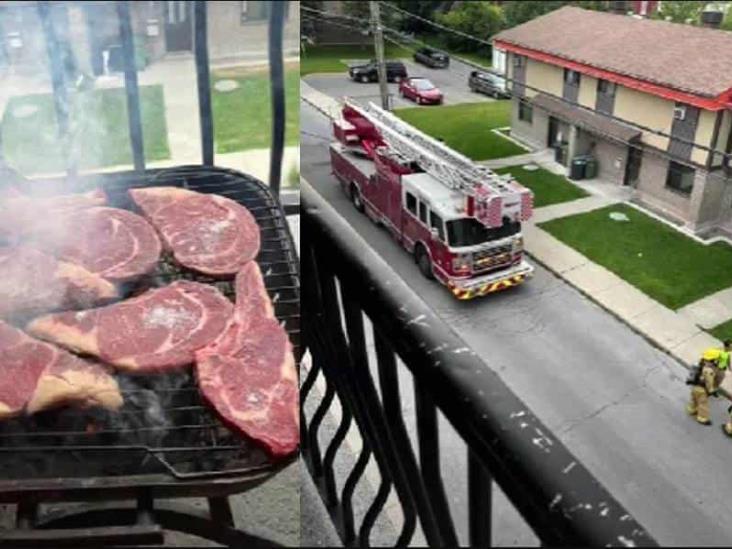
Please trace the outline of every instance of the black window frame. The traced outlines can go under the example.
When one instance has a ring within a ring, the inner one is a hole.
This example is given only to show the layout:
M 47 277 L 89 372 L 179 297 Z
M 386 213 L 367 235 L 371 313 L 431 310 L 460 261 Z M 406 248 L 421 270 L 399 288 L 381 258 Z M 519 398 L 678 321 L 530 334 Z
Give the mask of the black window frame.
M 408 191 L 405 191 L 405 205 L 406 209 L 416 217 L 417 215 L 417 205 L 418 201 L 417 196 Z M 410 198 L 413 202 L 410 208 Z
M 419 220 L 426 226 L 428 225 L 427 219 L 428 215 L 428 205 L 424 202 L 422 200 L 418 200 L 418 213 L 417 215 Z
M 602 79 L 598 79 L 597 86 L 597 93 L 601 93 L 607 95 L 615 95 L 616 90 L 617 88 L 616 83 L 606 80 Z
M 564 71 L 564 83 L 574 86 L 579 86 L 580 82 L 580 76 L 581 76 L 579 72 L 571 69 L 565 68 Z
M 518 119 L 529 124 L 533 124 L 533 106 L 525 99 L 519 99 L 518 108 Z
M 692 194 L 694 186 L 694 181 L 696 173 L 696 169 L 690 166 L 673 161 L 669 161 L 669 164 L 666 178 L 665 187 L 673 192 L 687 197 Z M 690 176 L 690 185 L 689 183 Z
M 445 233 L 444 220 L 430 208 L 429 210 L 430 230 L 433 228 L 437 229 L 438 233 L 438 237 L 441 242 L 446 242 L 445 237 Z M 437 225 L 435 221 L 436 221 L 437 219 Z

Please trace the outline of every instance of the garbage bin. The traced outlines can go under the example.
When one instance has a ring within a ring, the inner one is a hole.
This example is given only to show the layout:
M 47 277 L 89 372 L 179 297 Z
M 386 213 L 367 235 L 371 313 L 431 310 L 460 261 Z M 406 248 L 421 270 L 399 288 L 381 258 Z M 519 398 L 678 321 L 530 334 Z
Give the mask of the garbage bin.
M 586 157 L 579 156 L 574 158 L 571 163 L 570 169 L 569 178 L 573 180 L 580 180 L 585 178 L 585 173 L 587 165 L 587 161 Z
M 588 156 L 586 165 L 585 170 L 585 179 L 592 179 L 596 177 L 598 170 L 598 165 L 597 161 L 594 157 Z

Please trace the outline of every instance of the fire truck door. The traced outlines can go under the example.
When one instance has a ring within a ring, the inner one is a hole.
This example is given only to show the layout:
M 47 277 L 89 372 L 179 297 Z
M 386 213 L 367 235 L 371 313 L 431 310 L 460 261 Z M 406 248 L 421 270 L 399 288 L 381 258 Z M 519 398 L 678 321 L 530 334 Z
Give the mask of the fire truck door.
M 400 182 L 396 181 L 390 181 L 387 183 L 388 191 L 388 202 L 386 212 L 395 231 L 400 234 L 402 230 L 402 217 L 401 213 L 402 209 L 402 198 L 401 193 L 402 187 Z

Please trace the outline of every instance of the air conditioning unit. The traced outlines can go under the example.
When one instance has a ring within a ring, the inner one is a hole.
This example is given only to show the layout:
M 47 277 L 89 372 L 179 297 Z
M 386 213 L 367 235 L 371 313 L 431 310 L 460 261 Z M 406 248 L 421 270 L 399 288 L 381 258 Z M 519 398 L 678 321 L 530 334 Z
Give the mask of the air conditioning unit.
M 674 107 L 674 119 L 683 121 L 685 119 L 686 111 L 686 107 L 682 105 L 681 105 Z

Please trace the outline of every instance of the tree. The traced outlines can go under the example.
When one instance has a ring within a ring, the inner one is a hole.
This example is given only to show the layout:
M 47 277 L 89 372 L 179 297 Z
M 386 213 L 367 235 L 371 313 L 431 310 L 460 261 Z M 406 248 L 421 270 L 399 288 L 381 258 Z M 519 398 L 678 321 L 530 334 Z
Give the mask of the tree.
M 732 9 L 730 9 L 725 16 L 720 27 L 721 29 L 729 31 L 732 31 Z
M 447 27 L 484 40 L 488 40 L 505 26 L 505 22 L 501 8 L 486 1 L 477 1 L 473 2 L 464 2 L 447 13 L 436 15 L 437 22 Z M 458 51 L 476 51 L 482 49 L 488 50 L 488 47 L 482 48 L 477 47 L 478 42 L 452 33 L 445 33 L 448 47 Z
M 444 12 L 445 6 L 445 2 L 441 0 L 393 0 L 390 3 L 401 9 L 414 14 L 428 20 L 436 20 L 436 12 L 441 8 Z M 429 24 L 404 14 L 400 14 L 397 24 L 400 30 L 410 33 L 435 33 L 435 28 Z M 393 12 L 395 16 L 400 13 L 387 7 L 385 13 Z
M 660 9 L 653 14 L 652 18 L 657 19 L 667 19 L 676 23 L 684 23 L 689 22 L 692 24 L 699 24 L 701 14 L 708 2 L 704 1 L 691 0 L 671 1 L 667 0 L 660 4 Z

